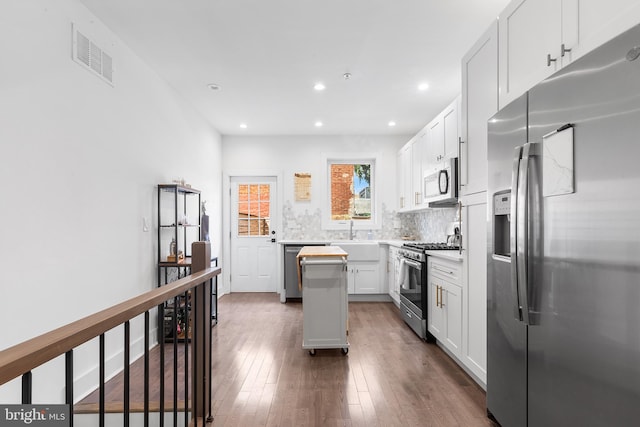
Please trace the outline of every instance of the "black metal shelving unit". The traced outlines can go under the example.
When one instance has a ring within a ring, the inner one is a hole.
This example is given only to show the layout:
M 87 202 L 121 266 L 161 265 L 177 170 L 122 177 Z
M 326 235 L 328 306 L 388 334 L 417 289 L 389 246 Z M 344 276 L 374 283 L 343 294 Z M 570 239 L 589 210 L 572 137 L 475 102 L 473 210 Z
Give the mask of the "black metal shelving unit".
M 157 244 L 157 286 L 159 287 L 184 277 L 191 273 L 191 243 L 200 240 L 201 230 L 201 195 L 199 190 L 176 184 L 159 184 L 157 190 L 158 215 Z M 177 336 L 179 341 L 188 339 L 189 323 L 189 301 L 185 301 L 185 296 L 177 299 L 177 304 L 170 302 L 165 303 L 163 316 L 159 316 L 158 335 L 158 342 L 172 342 Z M 212 287 L 212 299 L 211 310 L 212 326 L 217 323 L 217 276 Z M 175 323 L 172 318 L 177 315 L 181 319 L 186 319 L 185 328 L 187 332 L 182 335 L 178 334 L 174 327 Z M 172 238 L 176 243 L 176 259 L 169 259 Z M 217 256 L 211 260 L 213 265 L 217 266 Z M 183 252 L 184 258 L 178 258 L 179 251 Z

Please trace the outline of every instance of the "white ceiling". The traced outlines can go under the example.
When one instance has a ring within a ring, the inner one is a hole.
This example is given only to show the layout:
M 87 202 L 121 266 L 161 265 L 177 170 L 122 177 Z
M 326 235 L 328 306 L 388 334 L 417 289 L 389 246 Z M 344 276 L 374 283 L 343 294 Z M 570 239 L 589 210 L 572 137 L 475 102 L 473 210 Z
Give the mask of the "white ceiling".
M 509 0 L 187 0 L 80 0 L 161 76 L 196 107 L 222 135 L 414 134 L 460 93 L 460 59 L 497 16 Z M 326 90 L 318 92 L 312 88 L 318 80 L 326 84 Z M 420 82 L 429 83 L 429 89 L 423 92 L 416 90 Z M 213 91 L 206 86 L 210 83 L 220 84 L 221 90 Z M 352 75 L 348 81 L 342 77 L 346 71 Z M 323 121 L 321 129 L 314 126 L 315 121 Z M 394 127 L 387 126 L 391 119 L 398 124 Z M 247 123 L 247 129 L 240 129 L 240 123 Z

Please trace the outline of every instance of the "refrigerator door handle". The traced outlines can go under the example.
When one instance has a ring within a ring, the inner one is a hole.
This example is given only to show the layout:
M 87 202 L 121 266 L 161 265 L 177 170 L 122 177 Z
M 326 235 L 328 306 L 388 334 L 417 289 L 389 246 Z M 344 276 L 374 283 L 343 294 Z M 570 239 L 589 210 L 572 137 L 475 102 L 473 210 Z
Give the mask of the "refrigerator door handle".
M 529 286 L 528 275 L 529 254 L 530 214 L 531 213 L 530 202 L 531 198 L 529 193 L 530 183 L 530 166 L 536 153 L 537 146 L 533 143 L 527 143 L 523 147 L 518 180 L 518 192 L 517 233 L 517 268 L 519 292 L 519 303 L 522 316 L 522 321 L 527 325 L 531 324 L 529 313 Z
M 510 204 L 511 202 L 510 210 L 511 214 L 510 229 L 510 256 L 511 282 L 512 296 L 514 297 L 513 306 L 515 319 L 522 322 L 522 313 L 520 305 L 518 278 L 518 256 L 517 249 L 518 241 L 517 237 L 518 227 L 518 189 L 519 191 L 518 183 L 520 164 L 522 153 L 522 146 L 516 147 L 513 161 L 511 189 Z

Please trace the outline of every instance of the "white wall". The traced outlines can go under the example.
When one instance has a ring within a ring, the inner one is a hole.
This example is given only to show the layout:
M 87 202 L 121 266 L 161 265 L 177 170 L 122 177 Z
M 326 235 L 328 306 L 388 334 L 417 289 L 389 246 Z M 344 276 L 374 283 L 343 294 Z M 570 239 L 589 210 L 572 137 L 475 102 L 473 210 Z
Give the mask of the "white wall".
M 97 19 L 75 0 L 31 0 L 0 3 L 0 180 L 3 189 L 0 198 L 0 290 L 2 305 L 0 312 L 0 350 L 156 287 L 156 184 L 182 178 L 203 192 L 211 219 L 212 241 L 220 243 L 221 136 Z M 76 23 L 114 57 L 115 87 L 111 87 L 71 60 L 71 22 Z M 92 381 L 97 357 L 95 344 L 82 347 L 75 354 L 76 396 L 81 395 Z M 34 402 L 55 403 L 62 397 L 62 383 L 52 368 L 34 374 Z M 117 368 L 121 332 L 107 336 L 107 352 L 112 370 Z M 0 388 L 0 402 L 7 403 L 20 401 L 14 383 Z M 132 326 L 132 339 L 139 340 L 140 322 Z M 143 233 L 143 216 L 151 221 L 151 230 Z M 218 254 L 219 246 L 214 243 L 213 254 Z
M 386 229 L 392 226 L 389 216 L 395 216 L 396 188 L 396 157 L 398 149 L 409 140 L 410 136 L 223 136 L 223 174 L 230 174 L 259 171 L 270 171 L 279 173 L 283 178 L 281 199 L 289 217 L 303 217 L 305 227 L 296 230 L 282 229 L 283 212 L 280 212 L 279 239 L 316 239 L 327 238 L 332 239 L 345 238 L 347 232 L 332 232 L 320 229 L 320 216 L 325 200 L 323 196 L 326 188 L 324 155 L 337 153 L 354 154 L 377 154 L 382 161 L 377 166 L 377 195 L 388 211 Z M 294 176 L 295 172 L 306 172 L 312 175 L 311 201 L 296 202 L 294 196 Z M 229 261 L 228 244 L 224 250 L 223 260 Z M 225 290 L 228 289 L 228 277 L 223 268 Z M 383 230 L 374 230 L 374 238 L 389 237 L 379 235 Z M 228 236 L 228 224 L 224 224 L 223 236 Z
M 409 140 L 409 136 L 223 136 L 223 172 L 262 169 L 278 170 L 284 172 L 284 200 L 293 202 L 294 172 L 308 172 L 312 174 L 312 199 L 308 202 L 294 202 L 294 209 L 298 211 L 321 209 L 323 200 L 319 196 L 323 186 L 324 166 L 322 156 L 327 153 L 332 154 L 338 153 L 357 154 L 379 153 L 382 158 L 382 164 L 378 166 L 378 190 L 383 203 L 394 207 L 396 194 L 396 155 L 399 148 Z

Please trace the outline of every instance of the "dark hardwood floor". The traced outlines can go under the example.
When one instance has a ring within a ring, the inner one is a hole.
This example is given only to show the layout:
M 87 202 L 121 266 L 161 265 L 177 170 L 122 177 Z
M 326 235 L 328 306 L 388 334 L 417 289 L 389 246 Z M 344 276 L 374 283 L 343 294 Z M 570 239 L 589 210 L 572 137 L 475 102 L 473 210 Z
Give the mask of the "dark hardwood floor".
M 277 294 L 251 293 L 238 293 L 223 296 L 219 301 L 220 322 L 213 330 L 213 426 L 422 426 L 494 426 L 486 416 L 484 391 L 436 345 L 422 342 L 400 318 L 397 308 L 391 303 L 349 303 L 349 353 L 345 357 L 339 349 L 319 350 L 313 358 L 302 347 L 302 303 L 280 303 Z M 117 377 L 107 389 L 107 399 L 120 399 L 122 385 L 117 386 Z M 158 364 L 152 360 L 152 370 Z
M 302 347 L 302 303 L 281 304 L 276 294 L 229 294 L 220 299 L 220 323 L 214 330 L 214 386 L 213 405 L 215 426 L 492 426 L 486 415 L 484 392 L 436 345 L 423 342 L 400 319 L 397 308 L 391 303 L 350 303 L 349 308 L 349 353 L 344 357 L 340 350 L 319 350 L 313 358 Z

